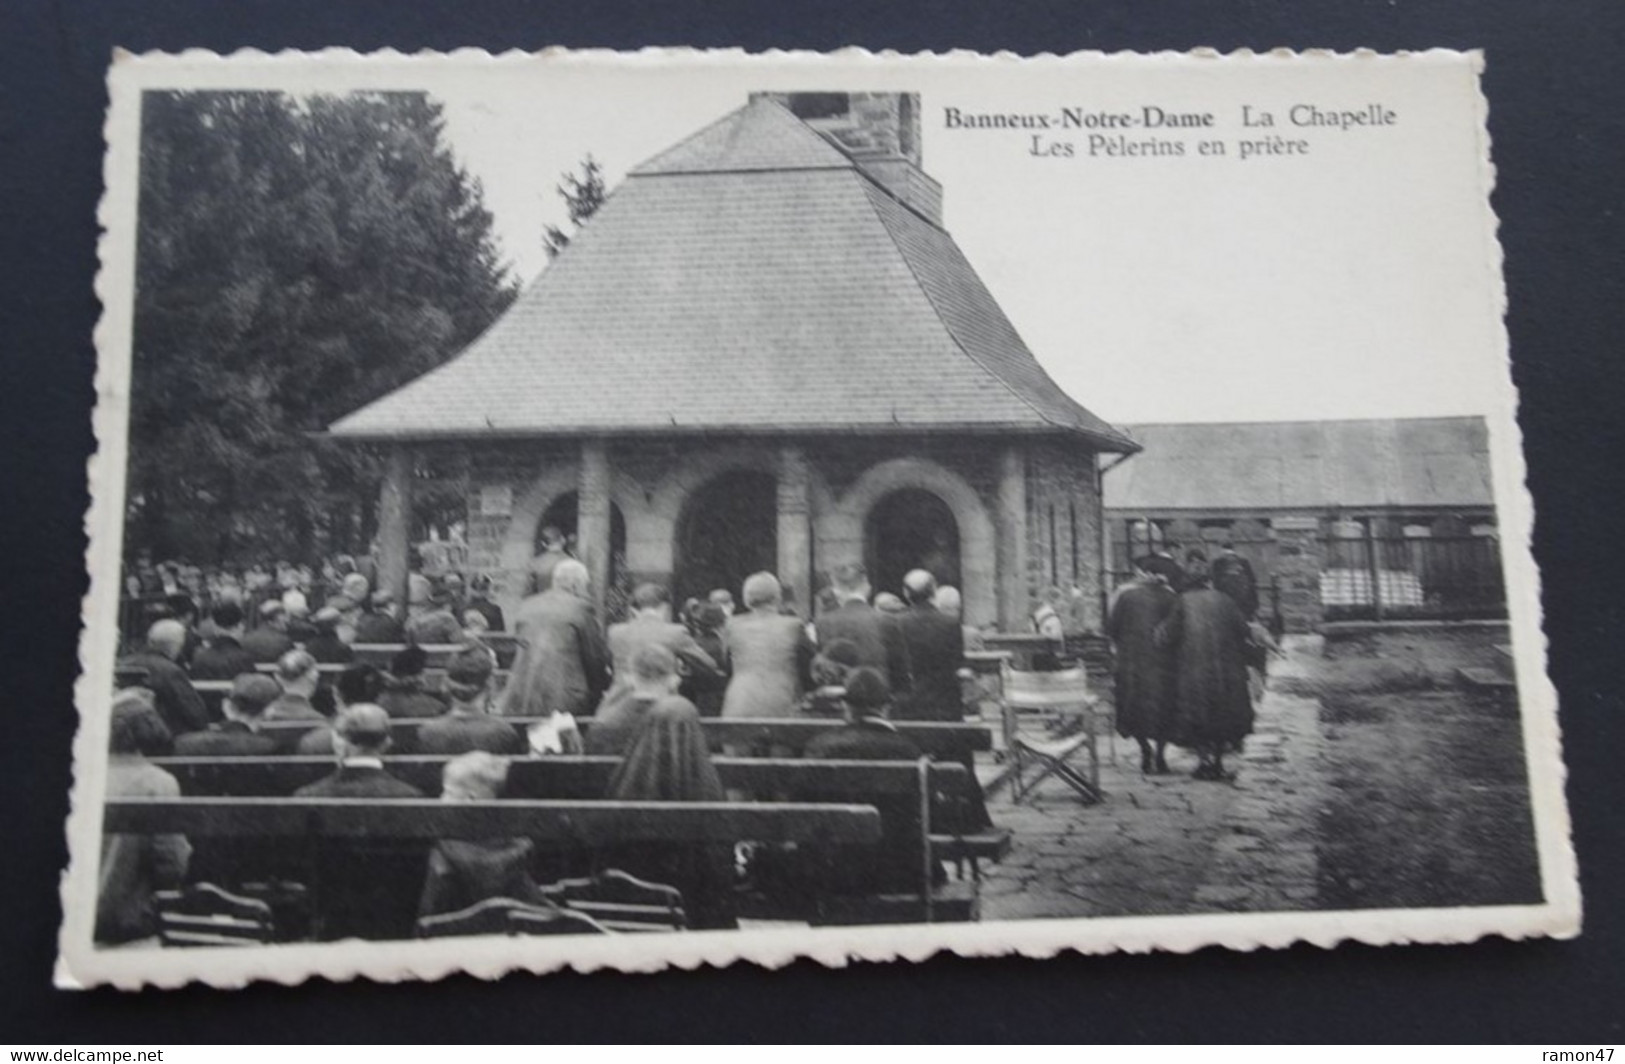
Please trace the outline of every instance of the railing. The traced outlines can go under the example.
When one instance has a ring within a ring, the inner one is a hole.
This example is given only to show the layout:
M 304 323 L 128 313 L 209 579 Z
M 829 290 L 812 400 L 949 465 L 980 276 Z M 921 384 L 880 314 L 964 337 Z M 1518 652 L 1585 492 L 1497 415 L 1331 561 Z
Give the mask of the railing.
M 1364 538 L 1329 537 L 1323 540 L 1324 558 L 1320 579 L 1320 596 L 1327 620 L 1465 619 L 1506 617 L 1506 604 L 1498 541 L 1491 536 L 1368 536 Z

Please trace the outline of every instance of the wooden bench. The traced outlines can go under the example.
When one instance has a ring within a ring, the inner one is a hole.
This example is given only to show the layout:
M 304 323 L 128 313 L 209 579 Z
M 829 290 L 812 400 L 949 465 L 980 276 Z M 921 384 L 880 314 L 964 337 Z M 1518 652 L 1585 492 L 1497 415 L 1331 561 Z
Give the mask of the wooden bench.
M 355 934 L 370 938 L 405 938 L 413 932 L 416 896 L 430 844 L 445 839 L 529 838 L 544 852 L 567 855 L 624 852 L 641 844 L 665 847 L 733 846 L 742 841 L 818 848 L 845 845 L 873 846 L 882 839 L 881 815 L 871 804 L 731 802 L 690 803 L 597 801 L 593 800 L 446 802 L 433 799 L 345 799 L 238 797 L 187 797 L 176 799 L 118 799 L 104 804 L 105 832 L 185 835 L 198 847 L 213 839 L 232 846 L 254 839 L 275 868 L 273 880 L 299 879 L 306 888 L 310 933 L 318 939 Z M 929 894 L 923 898 L 924 916 L 931 919 L 936 899 Z M 395 892 L 378 891 L 380 882 L 400 885 Z M 846 899 L 845 904 L 862 908 L 862 899 Z
M 742 840 L 872 843 L 880 839 L 880 816 L 872 806 L 828 803 L 622 802 L 596 800 L 443 802 L 436 799 L 344 799 L 245 797 L 184 797 L 176 799 L 117 798 L 104 804 L 104 832 L 152 834 L 177 833 L 193 838 L 251 838 L 439 840 L 525 837 L 543 844 L 592 848 L 627 843 L 734 843 Z
M 859 803 L 875 796 L 915 794 L 922 783 L 915 762 L 736 758 L 720 757 L 713 760 L 724 786 L 762 796 L 810 794 Z M 177 779 L 185 797 L 284 797 L 334 770 L 331 757 L 272 756 L 268 757 L 165 757 L 152 761 Z M 980 882 L 980 861 L 1001 861 L 1011 848 L 1011 831 L 986 824 L 985 805 L 970 773 L 957 763 L 932 763 L 928 781 L 940 803 L 957 802 L 972 807 L 961 814 L 966 829 L 953 832 L 953 821 L 938 813 L 929 839 L 935 860 L 955 863 L 962 877 L 967 863 L 975 881 Z M 536 800 L 582 799 L 603 796 L 621 759 L 602 756 L 515 758 L 510 763 L 505 798 Z M 391 774 L 431 796 L 439 793 L 446 756 L 408 755 L 385 759 Z
M 799 753 L 813 737 L 844 726 L 841 721 L 817 719 L 739 719 L 705 718 L 702 723 L 713 750 L 723 745 L 774 747 Z M 989 725 L 974 723 L 896 722 L 896 728 L 929 755 L 944 760 L 957 760 L 965 752 L 985 751 L 992 748 L 992 733 Z M 404 718 L 391 721 L 392 739 L 397 752 L 410 753 L 416 748 L 416 731 L 427 718 Z M 297 740 L 297 736 L 320 725 L 312 721 L 274 721 L 261 725 L 262 733 L 283 739 L 290 748 Z M 503 718 L 523 734 L 531 726 L 539 722 L 538 718 Z M 584 733 L 594 727 L 592 718 L 578 718 L 578 725 Z

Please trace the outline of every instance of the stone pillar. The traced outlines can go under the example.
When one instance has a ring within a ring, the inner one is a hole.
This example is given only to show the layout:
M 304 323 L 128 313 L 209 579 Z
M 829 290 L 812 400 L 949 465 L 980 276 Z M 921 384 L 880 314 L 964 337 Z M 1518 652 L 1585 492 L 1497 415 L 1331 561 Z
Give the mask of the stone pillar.
M 777 575 L 785 588 L 793 591 L 796 607 L 805 616 L 812 616 L 812 541 L 809 464 L 805 453 L 799 446 L 784 446 L 778 451 L 777 472 L 777 564 Z
M 387 457 L 379 504 L 379 553 L 378 588 L 390 591 L 395 597 L 403 616 L 408 603 L 413 497 L 414 454 L 409 446 L 397 444 L 391 447 Z
M 612 477 L 606 444 L 601 440 L 586 440 L 581 444 L 580 477 L 578 490 L 577 554 L 588 569 L 593 599 L 602 616 L 609 582 L 612 557 L 611 484 Z
M 1002 450 L 999 457 L 999 475 L 996 552 L 1000 628 L 1006 632 L 1019 632 L 1025 629 L 1029 606 L 1027 474 L 1026 452 L 1020 445 L 1011 445 Z
M 1324 563 L 1324 548 L 1320 520 L 1314 516 L 1284 516 L 1271 519 L 1277 543 L 1276 579 L 1279 585 L 1280 609 L 1284 631 L 1288 633 L 1307 633 L 1319 631 L 1324 621 L 1324 612 L 1320 592 L 1320 578 Z

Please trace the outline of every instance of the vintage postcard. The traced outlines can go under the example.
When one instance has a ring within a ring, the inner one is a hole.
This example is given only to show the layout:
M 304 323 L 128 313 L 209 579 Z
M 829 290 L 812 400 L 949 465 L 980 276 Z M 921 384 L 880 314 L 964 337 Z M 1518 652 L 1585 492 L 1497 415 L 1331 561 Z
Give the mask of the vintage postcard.
M 1581 922 L 1507 344 L 1481 56 L 1454 52 L 984 56 L 560 50 L 534 54 L 118 54 L 110 72 L 89 566 L 59 983 L 123 987 L 588 970 L 982 955 L 1574 936 Z

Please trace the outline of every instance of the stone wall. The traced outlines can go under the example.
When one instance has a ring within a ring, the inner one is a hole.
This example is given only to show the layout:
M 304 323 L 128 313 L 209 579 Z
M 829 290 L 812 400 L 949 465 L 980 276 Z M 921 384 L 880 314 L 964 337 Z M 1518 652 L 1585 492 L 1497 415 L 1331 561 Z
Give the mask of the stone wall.
M 1028 459 L 1027 580 L 1029 601 L 1035 605 L 1045 587 L 1059 587 L 1074 603 L 1072 625 L 1099 632 L 1103 619 L 1103 529 L 1096 455 L 1092 450 L 1064 442 L 1044 442 L 1031 444 Z
M 1087 627 L 1099 628 L 1102 529 L 1094 452 L 1064 443 L 902 436 L 800 440 L 733 439 L 621 441 L 606 445 L 610 474 L 602 486 L 625 525 L 626 549 L 620 566 L 634 580 L 671 581 L 675 566 L 674 543 L 686 499 L 715 476 L 738 469 L 780 474 L 784 468 L 805 469 L 805 514 L 781 491 L 780 536 L 788 523 L 806 530 L 808 575 L 785 574 L 804 601 L 811 580 L 844 562 L 864 560 L 866 520 L 874 506 L 893 491 L 915 487 L 936 494 L 954 515 L 959 537 L 962 579 L 967 621 L 1021 629 L 1041 589 L 1052 583 L 1081 589 Z M 510 608 L 523 597 L 538 524 L 549 505 L 581 486 L 581 444 L 516 441 L 478 446 L 470 454 L 469 513 L 470 569 L 491 576 L 497 601 Z M 1020 523 L 1025 545 L 1021 594 L 1001 609 L 999 588 L 1007 579 L 998 567 L 1001 452 L 1012 447 L 1025 456 L 1027 512 Z

